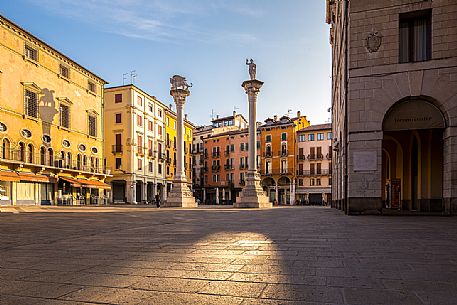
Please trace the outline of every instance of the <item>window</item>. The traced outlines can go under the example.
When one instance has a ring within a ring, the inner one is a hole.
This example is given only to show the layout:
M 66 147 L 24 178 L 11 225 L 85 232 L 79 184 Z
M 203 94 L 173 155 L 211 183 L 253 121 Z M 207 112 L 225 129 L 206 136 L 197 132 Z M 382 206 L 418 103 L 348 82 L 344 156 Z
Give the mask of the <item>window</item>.
M 149 131 L 153 131 L 153 125 L 154 125 L 153 121 L 150 121 L 149 119 L 148 124 L 148 129 Z
M 328 132 L 327 134 L 327 138 L 328 140 L 332 140 L 332 132 Z
M 93 93 L 96 93 L 96 87 L 95 83 L 94 83 L 90 81 L 88 81 L 88 90 Z
M 31 47 L 31 46 L 26 44 L 25 47 L 25 57 L 29 59 L 34 61 L 38 61 L 38 49 Z
M 316 185 L 319 186 L 321 185 L 321 179 L 317 178 L 316 181 Z
M 242 143 L 240 145 L 240 150 L 243 151 L 244 151 L 245 147 L 245 145 L 246 144 Z
M 245 143 L 245 148 L 247 152 L 248 150 L 248 143 Z
M 71 127 L 70 126 L 70 108 L 69 106 L 64 104 L 60 104 L 60 126 L 67 128 Z
M 137 126 L 142 127 L 143 125 L 143 117 L 139 115 L 137 115 Z
M 303 186 L 303 179 L 298 179 L 298 184 L 299 186 Z
M 158 111 L 158 115 L 161 119 L 162 115 L 162 111 L 160 108 Z
M 330 176 L 328 179 L 328 185 L 332 185 L 332 179 Z
M 149 112 L 153 112 L 153 104 L 152 103 L 148 103 L 148 108 Z
M 425 11 L 419 11 L 400 15 L 400 22 L 399 39 L 400 43 L 399 52 L 399 59 L 400 63 L 425 61 L 431 59 L 431 13 L 430 9 Z
M 25 115 L 30 117 L 37 118 L 38 118 L 38 94 L 35 92 L 26 89 L 25 92 L 25 99 L 24 103 L 25 111 Z
M 324 140 L 324 133 L 317 133 L 317 140 L 320 141 Z
M 281 135 L 281 139 L 282 141 L 286 141 L 287 139 L 287 133 L 282 133 Z
M 80 144 L 78 147 L 78 149 L 82 152 L 86 151 L 86 146 L 84 144 Z
M 138 170 L 142 170 L 142 164 L 143 160 L 142 159 L 138 159 Z
M 153 172 L 153 162 L 149 162 L 148 164 L 148 168 L 149 172 Z
M 142 135 L 137 135 L 137 144 L 138 152 L 142 152 L 141 151 L 143 148 L 143 139 Z
M 63 140 L 62 142 L 62 146 L 66 148 L 70 147 L 70 142 L 67 140 Z
M 308 134 L 308 141 L 314 141 L 314 134 Z
M 305 142 L 306 140 L 306 136 L 302 134 L 301 134 L 299 135 L 298 136 L 298 142 Z
M 22 136 L 25 138 L 30 138 L 32 136 L 32 132 L 30 130 L 26 129 L 22 129 L 20 133 L 21 133 L 21 137 Z
M 122 117 L 121 113 L 116 113 L 115 116 L 115 123 L 122 123 Z
M 158 126 L 158 135 L 161 136 L 162 136 L 162 126 Z
M 271 135 L 266 135 L 266 142 L 271 142 Z
M 50 143 L 52 139 L 51 138 L 49 135 L 43 135 L 42 138 L 43 142 L 48 143 Z
M 315 184 L 315 180 L 314 179 L 310 179 L 310 186 L 314 186 Z
M 97 135 L 97 119 L 95 115 L 89 115 L 88 118 L 88 122 L 89 136 L 96 137 Z
M 140 106 L 144 105 L 143 104 L 143 100 L 141 96 L 137 96 L 137 104 Z
M 162 164 L 158 164 L 158 174 L 162 174 Z
M 122 103 L 122 94 L 115 94 L 115 103 Z
M 66 66 L 62 64 L 60 64 L 60 76 L 61 76 L 68 79 L 69 77 L 69 68 Z

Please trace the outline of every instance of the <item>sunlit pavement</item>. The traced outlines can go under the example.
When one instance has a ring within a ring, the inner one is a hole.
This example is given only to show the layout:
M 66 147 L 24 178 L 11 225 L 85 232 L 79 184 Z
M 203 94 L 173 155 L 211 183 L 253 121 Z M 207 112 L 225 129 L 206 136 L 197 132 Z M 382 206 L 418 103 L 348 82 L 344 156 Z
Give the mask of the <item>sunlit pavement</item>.
M 436 304 L 457 304 L 457 219 L 444 217 L 416 217 L 346 216 L 335 210 L 327 208 L 301 207 L 277 208 L 266 210 L 204 209 L 190 210 L 142 208 L 106 208 L 1 209 L 0 217 L 0 304 L 85 304 L 89 303 L 130 304 L 385 304 L 393 305 Z

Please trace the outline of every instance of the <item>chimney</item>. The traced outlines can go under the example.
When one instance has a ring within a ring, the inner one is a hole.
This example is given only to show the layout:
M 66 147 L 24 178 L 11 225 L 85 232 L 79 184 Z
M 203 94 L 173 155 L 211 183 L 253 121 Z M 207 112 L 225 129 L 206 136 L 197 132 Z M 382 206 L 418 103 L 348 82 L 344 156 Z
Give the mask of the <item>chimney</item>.
M 216 115 L 216 119 L 219 119 L 219 115 Z
M 300 118 L 301 114 L 301 112 L 299 111 L 297 111 L 297 117 Z
M 170 102 L 169 107 L 169 109 L 172 110 L 173 108 L 173 106 Z
M 276 115 L 274 115 L 273 120 L 275 123 L 278 119 L 278 116 Z
M 233 117 L 237 116 L 236 115 L 236 111 L 233 111 Z
M 188 115 L 186 113 L 184 116 L 184 120 L 188 121 L 187 120 Z

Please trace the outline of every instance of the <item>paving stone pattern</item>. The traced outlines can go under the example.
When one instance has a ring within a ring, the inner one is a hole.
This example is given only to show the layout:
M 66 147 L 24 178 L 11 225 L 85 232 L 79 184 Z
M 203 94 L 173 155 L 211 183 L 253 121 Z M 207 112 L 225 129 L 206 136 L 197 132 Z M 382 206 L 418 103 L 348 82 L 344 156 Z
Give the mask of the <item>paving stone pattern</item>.
M 289 207 L 266 210 L 206 209 L 189 210 L 145 208 L 67 209 L 54 209 L 39 210 L 32 213 L 0 213 L 0 304 L 244 304 L 366 305 L 375 304 L 402 305 L 457 304 L 457 219 L 449 217 L 411 217 L 345 216 L 335 209 L 306 207 Z

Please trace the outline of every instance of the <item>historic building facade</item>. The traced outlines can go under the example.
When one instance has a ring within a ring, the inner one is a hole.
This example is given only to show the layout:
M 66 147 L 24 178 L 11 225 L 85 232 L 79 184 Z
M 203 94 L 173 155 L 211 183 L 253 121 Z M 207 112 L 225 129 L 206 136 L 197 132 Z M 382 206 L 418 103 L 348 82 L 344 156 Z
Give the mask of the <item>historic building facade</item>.
M 296 168 L 296 202 L 299 204 L 323 205 L 331 202 L 332 166 L 332 139 L 331 124 L 310 125 L 310 126 L 297 131 Z
M 431 1 L 405 0 L 395 2 L 385 0 L 373 1 L 337 1 L 327 0 L 327 23 L 331 24 L 330 39 L 333 54 L 332 87 L 333 147 L 334 151 L 332 195 L 333 206 L 349 213 L 457 213 L 457 131 L 455 126 L 457 97 L 457 25 L 456 2 L 440 0 Z
M 166 152 L 165 133 L 166 111 L 167 107 L 154 97 L 133 85 L 105 88 L 105 115 L 104 119 L 105 131 L 105 146 L 107 167 L 112 168 L 112 177 L 106 180 L 112 185 L 112 193 L 111 202 L 116 203 L 128 203 L 132 204 L 152 202 L 157 194 L 165 201 L 166 197 Z
M 266 191 L 272 203 L 279 204 L 295 204 L 296 172 L 296 134 L 297 130 L 309 126 L 309 121 L 299 111 L 296 118 L 290 118 L 286 116 L 279 118 L 276 116 L 266 119 L 264 124 L 258 128 L 259 139 L 258 148 L 260 156 L 259 169 L 262 179 L 262 186 Z
M 110 187 L 103 182 L 107 175 L 103 163 L 103 88 L 105 81 L 85 68 L 12 22 L 0 16 L 0 104 L 0 204 L 15 205 L 30 204 L 34 205 L 47 204 L 98 204 L 104 202 L 105 193 Z

